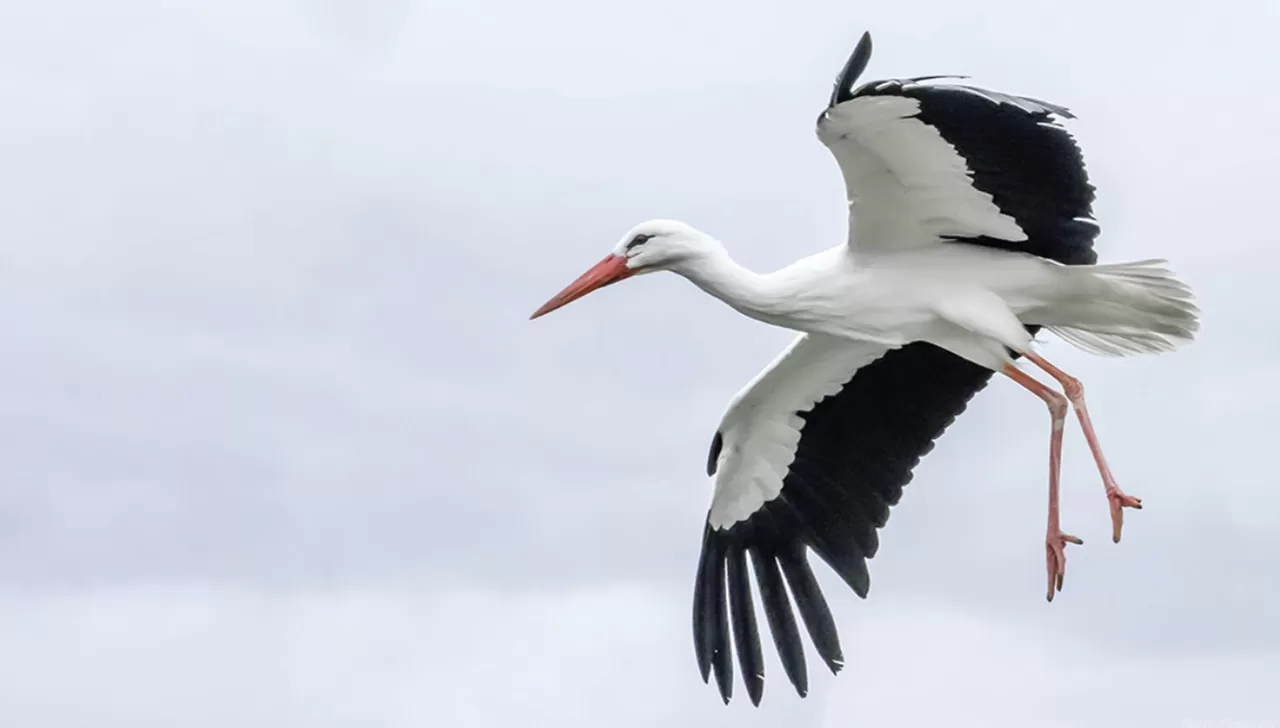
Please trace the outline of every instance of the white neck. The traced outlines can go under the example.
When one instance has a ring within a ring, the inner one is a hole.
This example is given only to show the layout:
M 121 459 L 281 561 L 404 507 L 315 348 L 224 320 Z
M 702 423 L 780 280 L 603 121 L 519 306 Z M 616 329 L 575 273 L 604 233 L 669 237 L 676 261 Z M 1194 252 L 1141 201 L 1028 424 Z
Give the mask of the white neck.
M 757 273 L 746 268 L 735 262 L 724 248 L 718 246 L 714 250 L 690 259 L 670 269 L 684 277 L 708 293 L 748 316 L 761 320 L 773 322 L 777 317 L 779 306 L 786 298 L 781 296 L 770 276 Z

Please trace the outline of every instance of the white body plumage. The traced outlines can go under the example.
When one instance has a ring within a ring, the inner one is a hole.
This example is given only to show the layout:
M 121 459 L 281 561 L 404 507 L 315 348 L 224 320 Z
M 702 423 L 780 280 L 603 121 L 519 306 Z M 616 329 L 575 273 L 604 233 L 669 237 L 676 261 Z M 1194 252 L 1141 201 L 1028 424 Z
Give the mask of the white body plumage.
M 1097 353 L 1133 353 L 1165 350 L 1193 336 L 1198 324 L 1188 289 L 1156 260 L 1106 266 L 1068 266 L 1033 255 L 959 243 L 854 253 L 843 245 L 800 260 L 771 274 L 758 274 L 736 265 L 718 241 L 676 221 L 650 221 L 634 228 L 623 240 L 642 234 L 652 235 L 647 251 L 630 256 L 628 266 L 645 267 L 669 245 L 682 253 L 664 265 L 743 313 L 764 322 L 806 333 L 821 333 L 895 348 L 916 341 L 927 341 L 994 371 L 1010 361 L 1004 347 L 1024 352 L 1032 340 L 1023 325 L 1050 327 L 1078 346 Z

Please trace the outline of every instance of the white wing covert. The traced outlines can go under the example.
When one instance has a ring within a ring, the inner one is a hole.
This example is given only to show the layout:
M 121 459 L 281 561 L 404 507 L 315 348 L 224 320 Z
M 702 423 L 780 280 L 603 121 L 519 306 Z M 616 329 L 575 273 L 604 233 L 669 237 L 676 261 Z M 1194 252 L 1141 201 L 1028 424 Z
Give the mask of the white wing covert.
M 828 106 L 817 121 L 817 136 L 836 158 L 845 182 L 850 209 L 849 243 L 855 252 L 872 252 L 954 241 L 1025 252 L 1069 264 L 1095 263 L 1092 244 L 1100 229 L 1092 214 L 1093 193 L 1079 148 L 1060 120 L 1074 117 L 1066 108 L 1036 99 L 1006 94 L 961 84 L 939 82 L 945 75 L 869 82 L 852 88 L 871 53 L 870 35 L 864 35 L 837 82 Z

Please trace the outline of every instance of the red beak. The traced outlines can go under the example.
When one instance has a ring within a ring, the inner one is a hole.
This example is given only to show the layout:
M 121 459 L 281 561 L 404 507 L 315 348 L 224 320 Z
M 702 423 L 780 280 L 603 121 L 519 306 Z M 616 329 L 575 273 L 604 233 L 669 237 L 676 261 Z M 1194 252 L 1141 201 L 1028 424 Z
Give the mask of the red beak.
M 593 291 L 613 283 L 626 279 L 635 273 L 627 267 L 625 257 L 610 254 L 579 277 L 532 314 L 530 320 L 540 317 L 588 294 Z

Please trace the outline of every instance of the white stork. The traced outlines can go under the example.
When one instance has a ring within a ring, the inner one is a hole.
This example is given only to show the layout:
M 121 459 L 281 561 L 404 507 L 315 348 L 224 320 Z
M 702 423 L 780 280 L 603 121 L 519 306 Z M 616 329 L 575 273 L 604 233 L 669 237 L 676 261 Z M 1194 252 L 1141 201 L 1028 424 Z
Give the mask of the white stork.
M 730 623 L 748 697 L 758 706 L 763 690 L 762 654 L 746 563 L 749 552 L 763 608 L 786 674 L 802 698 L 808 682 L 801 639 L 790 603 L 794 603 L 821 658 L 834 673 L 844 664 L 835 624 L 806 558 L 809 548 L 832 567 L 860 598 L 869 592 L 867 560 L 877 552 L 878 534 L 923 454 L 998 371 L 1045 401 L 1051 414 L 1048 525 L 1045 542 L 1049 601 L 1063 585 L 1065 544 L 1082 542 L 1059 527 L 1058 492 L 1062 435 L 1069 404 L 1074 408 L 1105 486 L 1116 542 L 1120 539 L 1123 507 L 1141 508 L 1141 502 L 1118 488 L 1094 434 L 1080 382 L 1033 352 L 1033 337 L 1042 327 L 1092 354 L 1121 355 L 1166 351 L 1193 338 L 1200 325 L 1190 289 L 1155 260 L 1098 266 L 1092 243 L 1100 230 L 1090 211 L 1094 195 L 1078 147 L 1059 120 L 1073 117 L 1067 109 L 1038 100 L 939 81 L 939 76 L 854 84 L 871 56 L 871 37 L 865 33 L 841 72 L 816 132 L 835 157 L 844 177 L 850 209 L 848 242 L 766 275 L 738 266 L 715 238 L 677 221 L 655 220 L 633 227 L 606 257 L 535 312 L 534 319 L 608 284 L 642 273 L 672 270 L 748 317 L 802 333 L 788 348 L 731 401 L 712 439 L 706 472 L 714 479 L 692 599 L 695 654 L 704 682 L 713 670 L 723 701 L 732 697 Z M 1021 356 L 1061 385 L 1060 393 L 1015 366 Z

